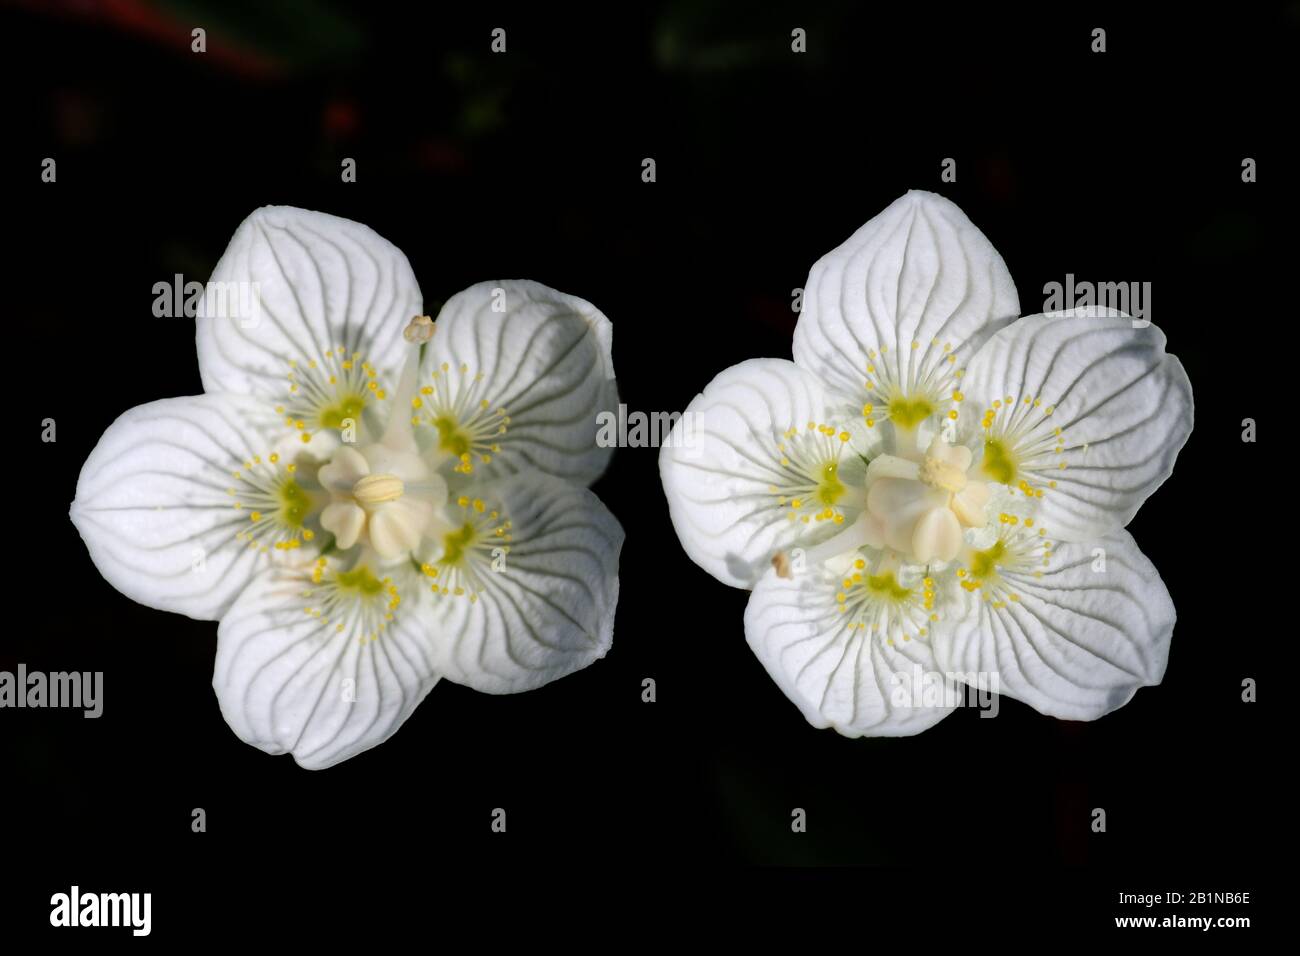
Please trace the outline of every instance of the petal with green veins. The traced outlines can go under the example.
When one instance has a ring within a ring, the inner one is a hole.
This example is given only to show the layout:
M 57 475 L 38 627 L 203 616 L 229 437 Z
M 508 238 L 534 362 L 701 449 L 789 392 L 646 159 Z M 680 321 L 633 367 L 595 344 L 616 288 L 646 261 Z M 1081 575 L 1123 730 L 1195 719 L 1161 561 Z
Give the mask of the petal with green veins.
M 1148 496 L 1172 473 L 1174 462 L 1194 423 L 1191 385 L 1178 359 L 1165 352 L 1165 336 L 1155 325 L 1133 329 L 1131 318 L 1111 310 L 1093 309 L 1024 317 L 996 334 L 971 361 L 965 381 L 972 413 L 965 426 L 983 435 L 983 454 L 974 472 L 978 477 L 1009 485 L 1017 496 L 1033 496 L 1041 521 L 1063 540 L 1087 540 L 1125 527 Z
M 473 530 L 453 529 L 438 561 L 426 564 L 426 591 L 437 594 L 431 613 L 420 615 L 431 644 L 437 648 L 436 669 L 448 679 L 490 693 L 514 693 L 535 688 L 581 669 L 604 656 L 611 644 L 619 586 L 618 567 L 624 532 L 617 521 L 590 490 L 541 474 L 514 476 L 479 486 L 468 511 Z M 494 536 L 491 525 L 509 532 Z
M 900 428 L 911 429 L 936 412 L 950 408 L 962 366 L 986 338 L 1019 314 L 1018 296 L 1004 261 L 987 239 L 955 204 L 933 193 L 912 191 L 900 198 L 811 267 L 793 340 L 794 361 L 832 389 L 851 397 L 856 406 L 870 406 L 873 421 L 893 420 Z
M 297 371 L 303 390 L 320 392 L 306 398 L 316 421 L 303 420 L 308 431 L 320 426 L 335 427 L 369 401 L 360 366 L 365 362 L 381 376 L 395 376 L 404 356 L 403 330 L 408 320 L 422 311 L 420 290 L 403 252 L 365 225 L 326 214 L 297 208 L 268 206 L 257 209 L 239 226 L 212 275 L 196 325 L 199 366 L 205 391 L 259 395 L 275 401 L 287 399 L 289 373 Z
M 480 482 L 521 472 L 540 472 L 588 485 L 604 472 L 613 449 L 596 444 L 601 412 L 616 412 L 618 400 L 612 365 L 612 323 L 591 303 L 530 281 L 508 280 L 477 284 L 451 297 L 436 316 L 434 333 L 424 352 L 419 387 L 410 413 L 417 422 L 430 428 L 432 444 L 459 463 L 458 470 Z
M 689 405 L 660 452 L 660 472 L 674 527 L 689 557 L 720 581 L 738 587 L 751 588 L 777 552 L 818 543 L 846 527 L 860 514 L 863 467 L 849 432 L 836 424 L 834 401 L 815 379 L 789 360 L 755 359 L 722 371 Z
M 756 584 L 745 610 L 745 638 L 767 672 L 813 727 L 831 727 L 845 736 L 907 736 L 928 729 L 954 710 L 952 686 L 938 671 L 926 632 L 930 617 L 922 581 L 901 585 L 891 571 L 873 576 L 860 559 L 851 579 L 841 580 L 818 568 L 785 580 L 770 572 Z M 916 694 L 915 688 L 928 682 L 930 693 Z
M 1119 531 L 1095 541 L 1059 544 L 1045 560 L 1024 561 L 1014 546 L 996 546 L 978 554 L 965 579 L 972 585 L 953 590 L 958 609 L 932 626 L 934 652 L 941 669 L 958 673 L 997 673 L 1000 692 L 1024 702 L 1047 715 L 1074 720 L 1093 720 L 1124 705 L 1140 687 L 1158 684 L 1165 672 L 1176 610 L 1159 575 L 1127 532 Z
M 82 468 L 70 514 L 97 568 L 114 587 L 141 604 L 202 619 L 217 619 L 259 568 L 288 541 L 296 548 L 310 544 L 311 533 L 294 509 L 309 503 L 276 448 L 276 425 L 262 402 L 236 395 L 206 395 L 157 401 L 127 411 L 106 430 Z
M 325 769 L 380 744 L 397 730 L 437 681 L 432 650 L 416 622 L 425 599 L 419 587 L 400 586 L 365 564 L 339 571 L 320 558 L 319 565 L 272 569 L 255 577 L 220 622 L 213 683 L 224 718 L 242 740 L 271 754 L 291 753 L 298 764 L 306 769 Z M 404 573 L 402 581 L 418 583 L 414 574 Z M 324 570 L 313 575 L 309 569 L 318 566 Z

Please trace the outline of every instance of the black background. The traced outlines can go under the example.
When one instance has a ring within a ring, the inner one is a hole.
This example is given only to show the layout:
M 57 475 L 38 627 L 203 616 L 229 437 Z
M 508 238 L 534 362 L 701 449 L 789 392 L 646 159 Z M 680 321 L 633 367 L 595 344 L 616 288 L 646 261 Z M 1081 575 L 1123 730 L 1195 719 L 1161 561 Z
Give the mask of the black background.
M 1161 17 L 1109 10 L 897 13 L 874 5 L 673 4 L 592 13 L 292 2 L 24 5 L 3 12 L 8 117 L 6 204 L 23 225 L 9 289 L 9 401 L 19 449 L 7 468 L 16 557 L 0 667 L 105 672 L 103 718 L 56 711 L 4 711 L 6 825 L 28 839 L 15 924 L 46 925 L 49 895 L 79 881 L 86 889 L 154 891 L 155 936 L 209 919 L 223 893 L 270 916 L 296 899 L 346 923 L 355 902 L 475 871 L 546 874 L 577 902 L 613 895 L 608 882 L 636 875 L 657 889 L 633 897 L 654 911 L 757 878 L 741 864 L 886 864 L 910 869 L 840 871 L 835 886 L 901 917 L 1030 896 L 1038 912 L 1069 915 L 1071 931 L 1110 924 L 1117 890 L 1262 889 L 1262 868 L 1277 852 L 1270 783 L 1280 754 L 1268 701 L 1287 691 L 1270 677 L 1279 640 L 1269 619 L 1275 540 L 1251 497 L 1268 492 L 1256 446 L 1240 441 L 1242 418 L 1266 420 L 1260 362 L 1280 335 L 1278 248 L 1264 237 L 1294 166 L 1281 137 L 1295 119 L 1282 56 L 1295 57 L 1295 12 L 1265 7 Z M 741 622 L 747 594 L 719 584 L 686 559 L 670 526 L 653 449 L 620 449 L 595 490 L 627 529 L 614 648 L 603 662 L 533 693 L 497 698 L 442 682 L 392 740 L 329 771 L 311 773 L 242 744 L 223 723 L 210 684 L 217 626 L 139 607 L 101 580 L 66 516 L 80 466 L 107 424 L 132 405 L 200 391 L 191 320 L 152 317 L 153 284 L 178 274 L 204 282 L 238 223 L 259 204 L 297 204 L 366 222 L 408 254 L 429 310 L 480 279 L 529 277 L 591 300 L 612 319 L 621 398 L 635 411 L 680 410 L 721 369 L 751 356 L 790 356 L 792 294 L 813 262 L 909 188 L 935 189 L 957 202 L 1006 259 L 1026 314 L 1041 310 L 1047 281 L 1151 281 L 1152 317 L 1188 370 L 1197 398 L 1196 427 L 1171 477 L 1128 528 L 1162 574 L 1180 614 L 1165 682 L 1095 724 L 1058 722 L 1006 698 L 996 721 L 962 710 L 916 738 L 848 740 L 808 726 L 745 647 Z M 189 52 L 190 26 L 208 27 L 209 53 Z M 1261 681 L 1261 704 L 1241 702 L 1245 677 Z M 808 30 L 808 54 L 790 52 L 791 28 Z M 43 157 L 58 159 L 58 183 L 39 182 Z M 507 54 L 488 52 L 494 26 L 507 29 Z M 489 832 L 492 808 L 508 810 L 508 833 Z M 357 183 L 340 183 L 341 158 L 357 159 Z M 58 421 L 57 444 L 38 441 L 44 417 Z M 1108 832 L 1090 832 L 1091 808 L 1106 808 Z M 1259 161 L 1259 183 L 1241 182 L 1245 156 Z M 1107 28 L 1107 53 L 1089 52 L 1095 26 Z M 791 833 L 793 807 L 808 811 L 808 833 Z M 957 160 L 957 183 L 939 182 L 943 158 Z M 658 182 L 641 182 L 642 158 L 656 159 Z M 206 809 L 207 833 L 190 832 L 194 807 Z M 658 702 L 641 702 L 644 677 L 657 680 Z

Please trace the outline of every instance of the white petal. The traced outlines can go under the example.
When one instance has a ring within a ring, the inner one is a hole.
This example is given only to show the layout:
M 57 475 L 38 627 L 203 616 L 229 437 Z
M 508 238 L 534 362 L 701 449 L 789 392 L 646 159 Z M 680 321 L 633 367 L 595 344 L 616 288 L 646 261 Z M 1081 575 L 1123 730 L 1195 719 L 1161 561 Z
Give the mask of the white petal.
M 597 445 L 598 414 L 616 410 L 618 402 L 612 362 L 612 325 L 593 304 L 531 281 L 514 280 L 479 283 L 453 296 L 437 315 L 434 336 L 424 352 L 422 385 L 435 387 L 435 395 L 422 397 L 424 418 L 445 417 L 448 401 L 464 410 L 452 416 L 463 431 L 482 434 L 472 461 L 477 481 L 518 473 L 538 471 L 587 485 L 601 475 L 613 451 Z M 510 420 L 499 434 L 501 409 Z
M 332 502 L 323 509 L 320 520 L 322 528 L 334 534 L 336 546 L 345 550 L 354 546 L 365 527 L 366 515 L 363 509 L 352 501 Z
M 1155 325 L 1134 329 L 1130 318 L 1109 310 L 1089 309 L 1023 318 L 994 336 L 971 362 L 965 380 L 971 410 L 980 415 L 995 401 L 1013 397 L 1021 425 L 1020 447 L 1045 449 L 1023 471 L 1031 484 L 1042 488 L 1041 521 L 1050 536 L 1070 540 L 1087 540 L 1126 526 L 1143 501 L 1171 474 L 1177 454 L 1193 428 L 1192 388 L 1178 359 L 1164 351 L 1165 336 Z M 1004 407 L 997 422 L 1009 415 Z
M 951 466 L 959 471 L 964 472 L 968 470 L 973 458 L 973 454 L 970 448 L 964 445 L 948 445 L 941 436 L 936 435 L 932 440 L 926 452 L 926 457 L 932 457 L 943 463 Z
M 226 721 L 242 740 L 271 754 L 290 752 L 301 767 L 322 770 L 377 745 L 393 734 L 437 681 L 432 650 L 421 630 L 411 626 L 426 599 L 418 589 L 407 589 L 392 621 L 373 638 L 373 623 L 354 613 L 329 618 L 306 613 L 319 593 L 303 596 L 312 585 L 302 569 L 278 569 L 258 575 L 224 616 L 219 627 L 213 685 Z
M 954 495 L 950 504 L 954 514 L 965 526 L 974 528 L 983 527 L 986 520 L 986 506 L 991 497 L 991 489 L 987 482 L 979 481 L 970 481 L 962 491 Z
M 960 608 L 944 614 L 932 630 L 935 655 L 943 671 L 996 675 L 999 692 L 1026 702 L 1044 714 L 1072 720 L 1093 720 L 1127 703 L 1139 687 L 1158 684 L 1165 671 L 1175 616 L 1174 606 L 1158 573 L 1126 531 L 1093 541 L 1058 545 L 1039 579 L 1031 571 L 1003 572 L 1008 592 L 985 599 L 986 588 L 970 592 L 953 589 Z
M 949 685 L 938 672 L 927 641 L 919 637 L 889 645 L 884 634 L 868 628 L 852 628 L 835 601 L 838 582 L 812 570 L 786 581 L 769 572 L 757 583 L 746 607 L 744 623 L 747 642 L 776 684 L 816 728 L 832 727 L 845 736 L 909 736 L 931 727 L 955 708 L 950 697 L 927 697 L 931 686 L 940 696 Z
M 273 427 L 263 403 L 230 394 L 160 400 L 126 411 L 105 432 L 82 468 L 70 514 L 97 568 L 114 587 L 141 604 L 202 619 L 217 619 L 255 572 L 269 562 L 266 555 L 235 537 L 250 528 L 250 510 L 236 510 L 229 488 L 243 485 L 231 476 L 256 456 L 265 461 L 274 444 L 268 435 Z
M 413 551 L 420 543 L 424 531 L 433 513 L 433 508 L 427 501 L 408 495 L 399 500 L 384 503 L 375 508 L 369 519 L 369 532 L 371 544 L 379 555 L 386 559 L 392 559 Z
M 365 457 L 353 448 L 342 446 L 334 453 L 328 464 L 321 467 L 318 472 L 318 481 L 327 489 L 344 493 L 350 493 L 355 484 L 362 478 L 370 474 L 370 467 Z
M 916 524 L 911 543 L 911 553 L 918 563 L 928 563 L 936 559 L 942 562 L 951 561 L 959 552 L 962 542 L 962 528 L 956 515 L 947 507 L 935 507 L 924 513 Z
M 825 391 L 813 377 L 786 359 L 754 359 L 724 370 L 691 402 L 660 452 L 659 465 L 673 524 L 688 556 L 717 579 L 735 587 L 750 588 L 768 567 L 775 552 L 816 543 L 846 526 L 829 521 L 801 520 L 815 510 L 805 497 L 794 521 L 786 486 L 803 480 L 800 450 L 825 447 L 845 471 L 862 466 L 858 455 L 836 435 L 828 438 L 807 429 L 808 424 L 835 424 Z M 836 505 L 849 523 L 859 513 L 860 505 L 848 492 Z M 850 475 L 841 474 L 842 483 L 849 487 Z M 798 433 L 792 441 L 786 434 L 793 427 Z
M 832 388 L 851 396 L 863 396 L 869 349 L 878 352 L 876 382 L 887 375 L 902 383 L 917 381 L 929 368 L 944 370 L 950 354 L 960 366 L 988 336 L 1020 313 L 1016 290 L 1001 256 L 955 204 L 933 193 L 913 191 L 901 197 L 813 266 L 807 281 L 793 345 L 794 361 Z
M 472 602 L 468 596 L 444 595 L 426 625 L 439 650 L 438 669 L 446 678 L 488 693 L 512 693 L 536 688 L 581 669 L 604 656 L 611 644 L 619 586 L 618 564 L 624 533 L 617 520 L 589 490 L 539 473 L 515 476 L 474 488 L 473 493 L 493 503 L 511 523 L 509 552 L 500 555 L 478 562 L 474 570 L 483 587 Z
M 280 400 L 286 393 L 289 362 L 307 363 L 338 347 L 357 353 L 375 367 L 383 384 L 393 385 L 408 347 L 401 334 L 410 318 L 421 313 L 421 294 L 409 264 L 401 251 L 366 226 L 330 215 L 289 207 L 262 207 L 253 212 L 238 228 L 212 276 L 196 328 L 200 371 L 205 391 L 253 394 Z M 240 307 L 241 297 L 251 308 Z

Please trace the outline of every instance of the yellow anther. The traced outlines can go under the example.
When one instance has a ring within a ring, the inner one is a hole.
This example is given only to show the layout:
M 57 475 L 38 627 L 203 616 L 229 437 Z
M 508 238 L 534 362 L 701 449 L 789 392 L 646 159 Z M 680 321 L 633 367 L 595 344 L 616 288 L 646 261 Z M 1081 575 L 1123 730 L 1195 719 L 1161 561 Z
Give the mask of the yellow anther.
M 413 344 L 422 344 L 430 341 L 434 333 L 434 323 L 431 317 L 424 315 L 417 315 L 412 318 L 407 326 L 403 331 L 403 336 L 406 341 Z

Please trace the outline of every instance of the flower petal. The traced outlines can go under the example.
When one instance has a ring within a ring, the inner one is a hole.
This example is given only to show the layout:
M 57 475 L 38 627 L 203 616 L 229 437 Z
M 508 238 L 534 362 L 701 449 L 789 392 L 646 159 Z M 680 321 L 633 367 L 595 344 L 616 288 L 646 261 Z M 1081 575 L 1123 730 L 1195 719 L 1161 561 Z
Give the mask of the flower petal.
M 1165 335 L 1153 325 L 1134 329 L 1130 318 L 1113 310 L 1091 309 L 1024 317 L 992 338 L 970 363 L 964 386 L 984 416 L 986 441 L 1000 442 L 992 457 L 987 443 L 985 476 L 1003 480 L 1015 488 L 1023 479 L 1039 498 L 1040 520 L 1050 536 L 1067 540 L 1088 540 L 1126 526 L 1147 497 L 1171 474 L 1176 457 L 1194 425 L 1191 385 L 1177 358 L 1164 352 Z
M 841 441 L 827 393 L 813 377 L 786 359 L 753 359 L 724 370 L 691 402 L 660 451 L 660 472 L 674 527 L 688 556 L 717 579 L 734 587 L 750 588 L 768 567 L 776 552 L 821 541 L 843 526 L 838 521 L 815 518 L 831 505 L 849 522 L 860 512 L 861 502 L 849 488 L 855 484 L 849 473 L 863 465 L 852 444 Z M 836 479 L 842 489 L 832 503 L 817 496 L 827 463 L 836 463 Z M 815 428 L 829 422 L 832 436 Z
M 987 239 L 951 201 L 932 193 L 911 190 L 811 267 L 793 342 L 793 360 L 829 387 L 852 398 L 857 405 L 888 403 L 893 384 L 910 408 L 904 419 L 923 418 L 916 400 L 949 401 L 957 365 L 967 360 L 987 337 L 1019 314 L 1018 297 L 1005 263 Z
M 70 515 L 104 579 L 130 598 L 151 607 L 178 612 L 200 619 L 217 619 L 256 571 L 267 565 L 266 547 L 250 546 L 244 534 L 254 529 L 255 497 L 250 497 L 246 508 L 234 507 L 239 499 L 256 494 L 246 479 L 265 485 L 266 475 L 284 467 L 270 465 L 273 427 L 263 403 L 235 395 L 209 395 L 156 401 L 127 411 L 107 429 L 81 470 Z
M 908 736 L 929 728 L 955 709 L 951 686 L 938 671 L 926 637 L 911 636 L 905 641 L 900 630 L 859 625 L 836 601 L 838 582 L 818 568 L 784 580 L 769 572 L 757 582 L 746 608 L 744 620 L 746 640 L 771 677 L 814 727 L 831 727 L 845 736 Z
M 253 212 L 239 227 L 210 279 L 197 324 L 197 345 L 200 371 L 205 391 L 250 394 L 279 399 L 287 395 L 290 361 L 302 368 L 340 347 L 376 368 L 382 384 L 394 385 L 408 346 L 401 335 L 410 317 L 421 313 L 421 294 L 409 264 L 401 251 L 366 226 L 330 215 L 291 207 L 262 207 Z
M 408 495 L 399 500 L 377 505 L 367 521 L 371 545 L 383 559 L 392 560 L 407 555 L 418 546 L 434 514 L 435 508 L 431 503 L 415 495 Z
M 475 594 L 445 595 L 426 621 L 429 632 L 438 649 L 437 668 L 447 679 L 490 693 L 513 693 L 533 689 L 579 670 L 604 656 L 611 644 L 619 586 L 618 564 L 624 533 L 617 520 L 589 490 L 540 473 L 512 477 L 474 488 L 474 493 L 492 503 L 510 523 L 509 549 L 495 548 L 474 566 L 470 580 L 479 584 Z M 446 570 L 437 580 L 446 581 Z
M 324 769 L 380 744 L 396 731 L 438 680 L 433 664 L 433 651 L 421 629 L 412 623 L 420 617 L 420 603 L 432 600 L 420 590 L 406 589 L 401 606 L 382 630 L 376 629 L 389 599 L 382 595 L 369 598 L 380 607 L 345 601 L 320 614 L 323 589 L 313 585 L 304 568 L 275 568 L 257 576 L 220 621 L 213 683 L 225 720 L 242 740 L 271 754 L 290 752 L 299 765 L 308 769 Z
M 420 397 L 422 420 L 438 425 L 440 442 L 446 450 L 465 455 L 477 480 L 487 480 L 516 473 L 540 471 L 581 484 L 591 484 L 604 470 L 613 451 L 597 445 L 598 414 L 616 410 L 618 401 L 612 362 L 612 325 L 591 303 L 528 280 L 481 282 L 453 296 L 438 313 L 433 337 L 424 353 L 422 386 L 433 391 Z
M 338 547 L 345 550 L 355 545 L 366 525 L 366 515 L 363 509 L 351 501 L 337 501 L 328 505 L 323 509 L 320 519 L 321 527 L 335 536 L 335 542 Z
M 320 467 L 318 474 L 318 482 L 328 490 L 343 493 L 350 493 L 355 484 L 370 473 L 370 465 L 362 454 L 353 448 L 343 445 L 337 450 L 326 464 Z
M 1007 587 L 999 594 L 985 587 L 972 591 L 953 589 L 960 610 L 945 614 L 932 630 L 935 655 L 943 671 L 959 673 L 997 674 L 998 691 L 1029 704 L 1044 714 L 1072 720 L 1093 720 L 1127 703 L 1139 687 L 1158 684 L 1164 675 L 1176 611 L 1158 572 L 1126 531 L 1120 531 L 1097 541 L 1059 544 L 1039 577 L 1029 570 L 999 570 Z

